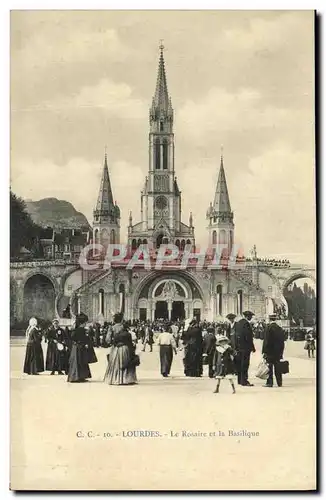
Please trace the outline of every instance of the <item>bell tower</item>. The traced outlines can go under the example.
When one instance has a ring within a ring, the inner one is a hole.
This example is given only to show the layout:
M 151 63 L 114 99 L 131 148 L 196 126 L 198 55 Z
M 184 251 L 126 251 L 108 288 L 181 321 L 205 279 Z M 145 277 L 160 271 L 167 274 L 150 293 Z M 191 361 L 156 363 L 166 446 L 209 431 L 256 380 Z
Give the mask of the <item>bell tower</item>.
M 174 166 L 174 152 L 173 111 L 171 99 L 168 92 L 164 56 L 163 52 L 164 47 L 161 42 L 157 79 L 155 92 L 149 114 L 149 123 L 150 127 L 149 136 L 149 167 L 147 192 L 148 196 L 147 201 L 147 215 L 148 227 L 154 229 L 163 221 L 165 226 L 170 230 L 172 236 L 175 230 L 179 230 L 181 210 L 180 195 L 175 177 Z
M 141 195 L 141 223 L 129 226 L 128 233 L 128 241 L 132 248 L 136 248 L 141 243 L 152 243 L 156 249 L 163 243 L 172 243 L 184 248 L 186 244 L 194 246 L 195 242 L 193 225 L 189 226 L 181 222 L 181 195 L 175 174 L 175 155 L 173 123 L 174 119 L 174 112 L 168 90 L 164 56 L 164 47 L 161 40 L 159 48 L 159 60 L 155 91 L 149 112 L 149 157 L 148 172 Z
M 214 202 L 210 204 L 206 214 L 206 219 L 208 220 L 209 246 L 219 244 L 226 244 L 229 251 L 232 249 L 234 241 L 234 230 L 233 213 L 231 209 L 225 173 L 223 154 L 221 154 L 221 157 L 219 174 L 215 192 Z

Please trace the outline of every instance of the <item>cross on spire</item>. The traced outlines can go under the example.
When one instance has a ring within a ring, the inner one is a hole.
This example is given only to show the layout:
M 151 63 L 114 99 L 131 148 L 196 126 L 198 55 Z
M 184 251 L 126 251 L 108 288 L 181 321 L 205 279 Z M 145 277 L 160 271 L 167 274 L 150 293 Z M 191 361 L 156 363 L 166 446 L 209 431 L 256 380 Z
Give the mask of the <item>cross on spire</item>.
M 153 107 L 160 110 L 168 111 L 170 103 L 167 86 L 165 67 L 163 51 L 164 50 L 163 39 L 161 39 L 159 47 L 160 51 L 159 62 L 157 77 L 156 87 L 154 96 L 153 101 Z

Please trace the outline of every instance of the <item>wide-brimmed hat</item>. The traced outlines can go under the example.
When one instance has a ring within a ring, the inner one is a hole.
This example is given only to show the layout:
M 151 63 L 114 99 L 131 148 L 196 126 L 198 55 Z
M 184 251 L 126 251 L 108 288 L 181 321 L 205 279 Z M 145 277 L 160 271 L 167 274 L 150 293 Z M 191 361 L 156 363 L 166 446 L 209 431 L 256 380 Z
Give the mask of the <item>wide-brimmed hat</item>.
M 270 320 L 274 320 L 277 319 L 277 315 L 275 314 L 270 314 L 269 317 Z
M 55 317 L 52 321 L 52 324 L 57 323 L 59 324 L 59 320 L 56 318 Z
M 216 343 L 219 344 L 223 342 L 229 342 L 228 336 L 227 338 L 225 335 L 218 335 L 216 338 Z
M 256 314 L 251 311 L 248 310 L 243 312 L 243 316 L 246 318 L 253 318 L 251 317 L 256 316 L 254 315 Z
M 227 319 L 232 320 L 235 318 L 236 318 L 236 314 L 230 313 L 226 316 Z

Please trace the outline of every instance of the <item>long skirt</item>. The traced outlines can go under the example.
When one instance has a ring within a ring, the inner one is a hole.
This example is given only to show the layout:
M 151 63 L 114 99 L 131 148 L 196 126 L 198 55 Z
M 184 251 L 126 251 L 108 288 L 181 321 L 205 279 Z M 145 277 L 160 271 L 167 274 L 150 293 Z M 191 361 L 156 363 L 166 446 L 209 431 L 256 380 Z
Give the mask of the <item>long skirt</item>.
M 161 345 L 160 348 L 160 354 L 161 374 L 164 376 L 168 376 L 170 372 L 173 358 L 173 353 L 172 346 L 170 345 Z
M 98 361 L 94 348 L 92 344 L 90 344 L 87 349 L 88 355 L 88 364 L 95 363 Z
M 202 359 L 202 349 L 195 344 L 190 344 L 185 346 L 185 356 L 183 361 L 184 363 L 184 372 L 185 376 L 197 377 L 201 376 L 203 372 Z
M 49 342 L 47 347 L 46 364 L 46 370 L 52 372 L 56 371 L 61 372 L 65 371 L 67 374 L 68 368 L 68 363 L 67 350 L 58 351 L 57 344 L 53 342 Z
M 136 366 L 128 366 L 132 354 L 127 346 L 124 345 L 119 347 L 112 346 L 108 359 L 108 364 L 104 378 L 104 382 L 110 385 L 129 385 L 137 383 L 136 370 Z
M 39 371 L 40 366 L 40 362 L 38 348 L 36 343 L 28 343 L 26 347 L 26 350 L 23 371 L 24 373 L 33 375 L 37 375 Z
M 37 371 L 40 372 L 44 372 L 44 358 L 42 346 L 40 342 L 38 342 L 35 346 L 36 353 L 37 367 Z
M 78 382 L 83 381 L 89 378 L 91 378 L 91 374 L 88 363 L 88 354 L 87 350 L 83 345 L 73 344 L 69 360 L 69 366 L 67 382 Z

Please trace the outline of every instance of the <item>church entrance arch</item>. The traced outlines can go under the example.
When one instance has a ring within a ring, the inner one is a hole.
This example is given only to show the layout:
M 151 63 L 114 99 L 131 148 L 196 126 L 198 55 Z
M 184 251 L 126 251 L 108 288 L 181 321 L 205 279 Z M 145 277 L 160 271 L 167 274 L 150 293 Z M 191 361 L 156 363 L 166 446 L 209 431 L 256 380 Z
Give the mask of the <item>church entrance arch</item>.
M 154 273 L 143 279 L 135 293 L 134 300 L 134 318 L 152 320 L 159 318 L 175 321 L 193 317 L 194 309 L 201 317 L 203 314 L 203 295 L 197 282 L 190 276 L 186 273 L 171 273 L 161 273 Z

